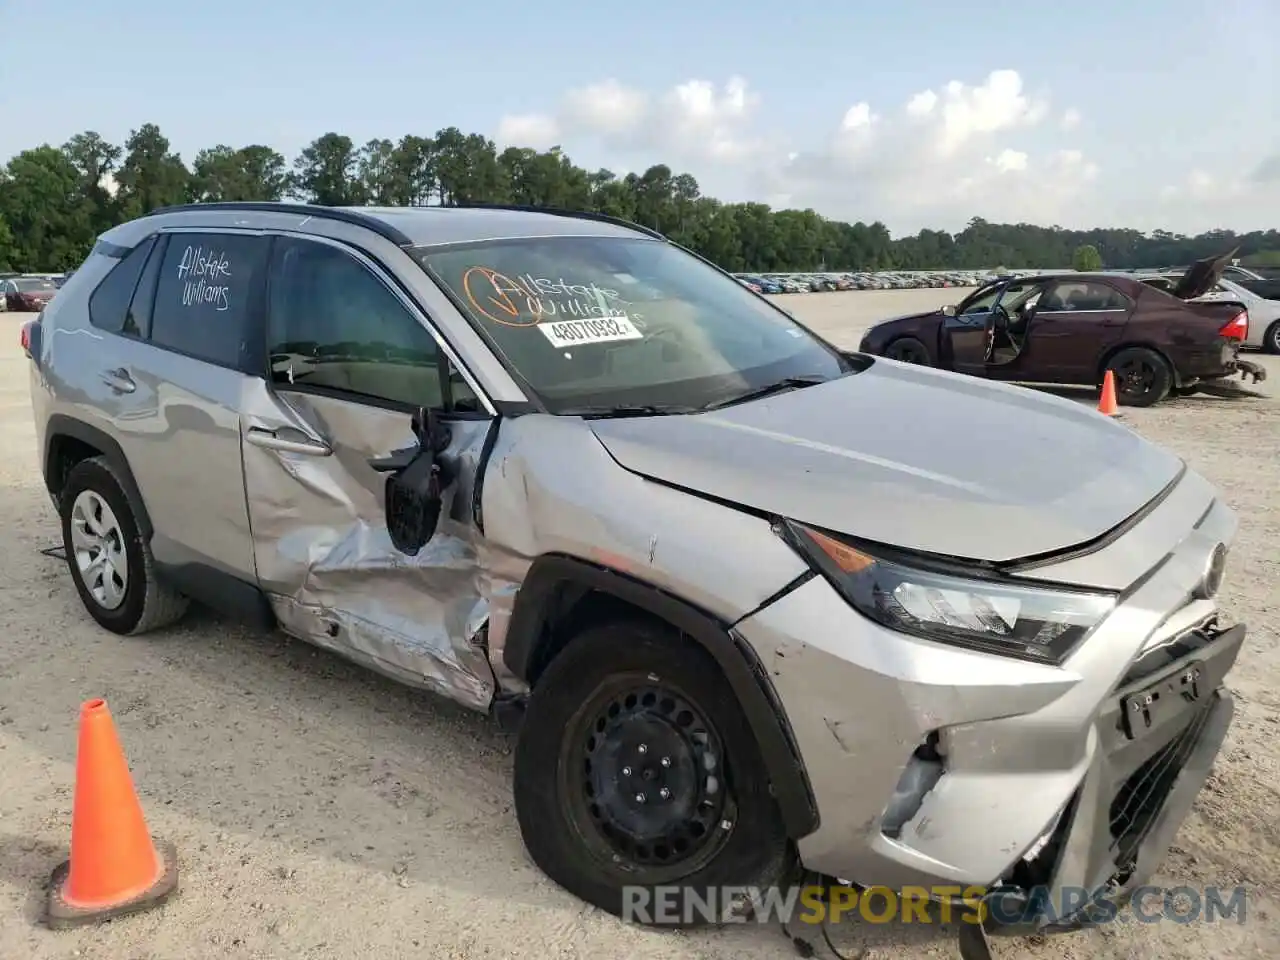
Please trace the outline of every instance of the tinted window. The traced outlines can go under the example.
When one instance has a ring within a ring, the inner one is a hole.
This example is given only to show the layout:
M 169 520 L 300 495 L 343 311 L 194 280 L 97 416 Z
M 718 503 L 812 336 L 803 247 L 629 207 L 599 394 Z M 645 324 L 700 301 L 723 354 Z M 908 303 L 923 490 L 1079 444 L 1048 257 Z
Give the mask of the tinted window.
M 223 366 L 242 368 L 253 354 L 252 322 L 265 264 L 267 241 L 261 237 L 230 234 L 182 234 L 171 234 L 161 267 L 153 308 L 150 338 L 153 343 Z
M 437 342 L 384 281 L 351 256 L 333 246 L 309 241 L 280 239 L 273 256 L 268 309 L 268 338 L 272 378 L 277 384 L 322 387 L 355 395 L 417 406 L 441 406 L 442 398 Z
M 150 237 L 139 244 L 112 268 L 90 296 L 88 306 L 90 321 L 95 327 L 114 333 L 124 332 L 126 328 L 126 319 L 135 290 L 156 238 Z
M 433 277 L 451 293 L 468 318 L 553 413 L 578 407 L 632 404 L 680 407 L 714 402 L 789 377 L 837 378 L 846 370 L 841 359 L 783 313 L 730 278 L 669 243 L 621 237 L 537 237 L 418 249 L 415 255 Z
M 1067 281 L 1055 284 L 1039 305 L 1039 311 L 1094 311 L 1127 309 L 1129 303 L 1122 294 L 1108 284 L 1086 281 Z

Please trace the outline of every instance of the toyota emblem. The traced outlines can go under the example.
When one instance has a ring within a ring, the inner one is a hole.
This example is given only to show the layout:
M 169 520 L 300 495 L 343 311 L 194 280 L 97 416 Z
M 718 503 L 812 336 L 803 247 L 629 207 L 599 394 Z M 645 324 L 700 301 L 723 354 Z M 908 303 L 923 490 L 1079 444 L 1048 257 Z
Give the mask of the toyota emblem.
M 1225 544 L 1219 543 L 1214 548 L 1208 560 L 1200 586 L 1197 592 L 1203 599 L 1211 599 L 1215 597 L 1221 587 L 1224 578 L 1227 550 Z

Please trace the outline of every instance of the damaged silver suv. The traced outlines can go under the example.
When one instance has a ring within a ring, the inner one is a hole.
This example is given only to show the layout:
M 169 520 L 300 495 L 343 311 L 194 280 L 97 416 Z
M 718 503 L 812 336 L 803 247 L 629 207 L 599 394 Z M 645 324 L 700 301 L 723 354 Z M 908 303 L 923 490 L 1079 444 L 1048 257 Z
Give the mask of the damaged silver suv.
M 25 335 L 43 476 L 61 516 L 70 574 L 89 614 L 116 634 L 142 633 L 178 619 L 190 599 L 275 628 L 519 725 L 514 788 L 519 824 L 534 861 L 569 892 L 620 915 L 632 890 L 671 886 L 700 891 L 774 883 L 795 864 L 866 887 L 980 887 L 1017 930 L 1079 925 L 1090 917 L 1018 913 L 1038 890 L 1122 898 L 1153 871 L 1206 776 L 1233 714 L 1223 683 L 1246 631 L 1220 622 L 1215 600 L 1237 520 L 1205 480 L 1125 427 L 1064 399 L 836 349 L 725 273 L 649 230 L 605 217 L 518 208 L 349 209 L 244 203 L 169 208 L 112 229 Z

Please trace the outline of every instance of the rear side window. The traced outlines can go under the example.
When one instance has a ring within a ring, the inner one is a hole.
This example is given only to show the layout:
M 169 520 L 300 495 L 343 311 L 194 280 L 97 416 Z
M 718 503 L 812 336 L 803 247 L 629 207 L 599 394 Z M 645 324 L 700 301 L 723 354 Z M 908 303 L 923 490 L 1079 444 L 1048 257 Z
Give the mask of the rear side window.
M 236 369 L 245 369 L 260 352 L 255 347 L 254 321 L 260 310 L 260 293 L 265 272 L 268 240 L 261 236 L 209 233 L 182 233 L 170 235 L 161 265 L 153 303 L 150 342 L 201 360 Z
M 154 235 L 141 242 L 115 264 L 91 295 L 88 304 L 89 317 L 92 325 L 107 332 L 118 333 L 130 332 L 136 334 L 137 330 L 128 330 L 126 322 L 131 302 L 149 255 L 154 247 L 155 239 Z

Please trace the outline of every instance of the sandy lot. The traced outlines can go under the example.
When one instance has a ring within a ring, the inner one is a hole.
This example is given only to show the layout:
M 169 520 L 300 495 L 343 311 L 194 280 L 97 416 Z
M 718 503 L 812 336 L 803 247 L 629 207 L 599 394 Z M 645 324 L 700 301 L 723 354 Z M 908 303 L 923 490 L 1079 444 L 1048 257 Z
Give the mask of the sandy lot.
M 39 552 L 59 542 L 58 525 L 39 478 L 17 314 L 0 314 L 0 624 L 0 845 L 0 960 L 202 960 L 340 960 L 436 957 L 627 957 L 637 960 L 789 957 L 797 953 L 776 928 L 742 927 L 688 936 L 630 928 L 557 890 L 531 866 L 520 842 L 508 787 L 511 742 L 485 719 L 397 686 L 281 636 L 254 635 L 195 611 L 178 629 L 126 641 L 98 629 L 83 611 L 63 564 Z M 1231 682 L 1239 701 L 1236 723 L 1219 765 L 1158 878 L 1170 884 L 1249 886 L 1247 923 L 1125 925 L 1038 942 L 1001 941 L 996 953 L 1009 958 L 1216 958 L 1280 956 L 1280 770 L 1276 742 L 1280 735 L 1280 550 L 1280 363 L 1271 357 L 1265 400 L 1186 399 L 1126 415 L 1134 428 L 1174 449 L 1218 484 L 1243 521 L 1224 602 L 1228 615 L 1247 620 L 1252 633 Z M 182 859 L 183 891 L 167 908 L 100 928 L 54 935 L 39 925 L 43 885 L 68 846 L 78 704 L 101 695 L 111 704 L 154 833 L 177 843 Z M 958 299 L 953 290 L 800 295 L 781 298 L 803 320 L 842 344 L 856 347 L 862 328 L 877 319 Z M 845 924 L 832 932 L 843 953 L 894 959 L 955 956 L 950 930 Z

